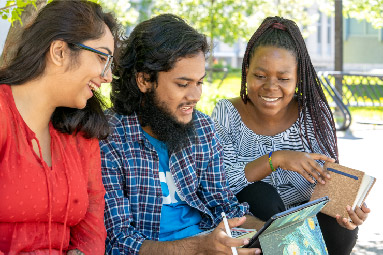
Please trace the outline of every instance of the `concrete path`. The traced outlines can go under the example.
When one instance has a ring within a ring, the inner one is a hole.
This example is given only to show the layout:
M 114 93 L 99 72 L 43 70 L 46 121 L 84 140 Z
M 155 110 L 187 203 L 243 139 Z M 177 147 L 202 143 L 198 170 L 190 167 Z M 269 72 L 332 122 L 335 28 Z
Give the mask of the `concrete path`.
M 370 255 L 383 254 L 383 126 L 374 125 L 358 124 L 353 123 L 348 131 L 345 132 L 337 131 L 338 140 L 340 164 L 364 171 L 368 174 L 378 178 L 366 201 L 367 206 L 372 209 L 367 221 L 360 227 L 357 244 L 351 255 Z

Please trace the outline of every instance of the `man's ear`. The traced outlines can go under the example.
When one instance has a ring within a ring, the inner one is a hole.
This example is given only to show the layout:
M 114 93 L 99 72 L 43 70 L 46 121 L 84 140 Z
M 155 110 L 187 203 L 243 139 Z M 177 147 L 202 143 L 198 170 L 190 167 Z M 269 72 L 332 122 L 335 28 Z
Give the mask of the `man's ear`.
M 150 77 L 149 74 L 142 72 L 140 72 L 136 74 L 136 80 L 138 87 L 142 93 L 145 93 L 151 90 L 152 86 L 152 84 L 149 80 Z
M 51 43 L 49 53 L 49 58 L 51 62 L 58 66 L 63 66 L 66 55 L 65 53 L 68 48 L 66 42 L 60 40 L 56 40 Z

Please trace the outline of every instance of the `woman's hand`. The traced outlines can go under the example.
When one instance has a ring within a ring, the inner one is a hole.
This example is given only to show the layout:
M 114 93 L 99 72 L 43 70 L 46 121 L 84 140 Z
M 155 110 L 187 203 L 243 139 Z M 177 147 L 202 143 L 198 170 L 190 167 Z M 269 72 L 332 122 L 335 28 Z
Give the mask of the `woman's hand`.
M 229 255 L 233 254 L 231 248 L 232 247 L 239 247 L 248 244 L 248 239 L 231 238 L 226 234 L 225 229 L 223 222 L 221 222 L 212 232 L 205 236 L 203 241 L 201 242 L 200 249 L 198 254 L 225 254 Z M 239 255 L 252 254 L 261 254 L 261 250 L 258 248 L 237 248 L 237 250 Z M 246 217 L 228 219 L 228 221 L 230 228 L 237 227 L 241 225 L 246 221 Z
M 367 218 L 371 210 L 367 207 L 365 203 L 364 202 L 361 208 L 357 207 L 356 207 L 354 211 L 351 210 L 351 206 L 348 205 L 346 209 L 347 209 L 350 219 L 351 217 L 351 221 L 350 221 L 346 218 L 341 218 L 341 216 L 340 215 L 336 215 L 336 219 L 339 225 L 350 230 L 354 230 L 357 226 L 364 224 L 363 223 Z
M 272 164 L 277 167 L 287 170 L 296 172 L 300 174 L 311 183 L 315 183 L 314 178 L 320 183 L 325 184 L 325 179 L 330 179 L 330 175 L 325 172 L 322 166 L 320 166 L 315 160 L 320 160 L 332 162 L 335 162 L 335 160 L 326 156 L 322 154 L 301 152 L 296 151 L 284 150 L 273 152 L 272 157 Z

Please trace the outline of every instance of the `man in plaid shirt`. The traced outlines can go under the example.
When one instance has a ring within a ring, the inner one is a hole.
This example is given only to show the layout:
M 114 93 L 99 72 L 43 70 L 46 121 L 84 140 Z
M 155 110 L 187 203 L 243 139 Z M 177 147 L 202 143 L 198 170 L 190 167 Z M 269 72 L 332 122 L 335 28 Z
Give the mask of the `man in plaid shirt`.
M 138 25 L 127 40 L 123 42 L 121 58 L 114 71 L 111 96 L 113 107 L 108 113 L 112 133 L 108 139 L 100 142 L 101 149 L 103 181 L 106 189 L 105 225 L 108 234 L 106 244 L 107 254 L 231 254 L 231 247 L 238 247 L 246 244 L 249 240 L 231 238 L 225 233 L 220 212 L 225 212 L 229 219 L 230 227 L 258 228 L 260 222 L 251 216 L 242 217 L 248 213 L 248 204 L 239 204 L 229 187 L 224 173 L 223 162 L 223 151 L 218 139 L 211 119 L 206 115 L 194 109 L 201 96 L 203 80 L 205 76 L 205 55 L 208 49 L 208 44 L 204 35 L 198 33 L 177 16 L 166 14 L 153 18 Z M 260 249 L 240 249 L 242 254 L 260 254 Z M 205 234 L 201 232 L 215 228 L 211 233 Z

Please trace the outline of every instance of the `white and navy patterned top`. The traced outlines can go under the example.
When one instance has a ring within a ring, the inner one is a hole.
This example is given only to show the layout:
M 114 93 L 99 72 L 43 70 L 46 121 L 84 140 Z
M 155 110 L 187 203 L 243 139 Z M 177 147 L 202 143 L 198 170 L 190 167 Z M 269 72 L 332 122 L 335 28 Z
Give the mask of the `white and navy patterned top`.
M 308 136 L 311 142 L 314 151 L 311 150 L 304 136 L 300 137 L 299 119 L 290 127 L 286 130 L 273 136 L 258 135 L 248 128 L 243 122 L 239 113 L 229 100 L 223 99 L 218 102 L 213 111 L 212 115 L 219 137 L 224 148 L 224 159 L 225 169 L 231 189 L 236 194 L 252 182 L 247 181 L 244 170 L 246 164 L 272 151 L 289 150 L 319 153 L 329 156 L 328 153 L 323 153 L 316 140 L 311 128 L 308 131 Z M 278 168 L 276 171 L 262 180 L 263 181 L 270 184 L 276 188 L 282 199 L 287 209 L 298 205 L 310 199 L 315 184 L 308 182 L 303 176 L 296 172 L 288 171 Z M 308 122 L 312 128 L 311 118 Z

